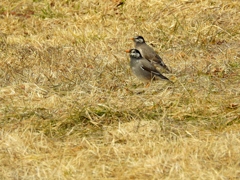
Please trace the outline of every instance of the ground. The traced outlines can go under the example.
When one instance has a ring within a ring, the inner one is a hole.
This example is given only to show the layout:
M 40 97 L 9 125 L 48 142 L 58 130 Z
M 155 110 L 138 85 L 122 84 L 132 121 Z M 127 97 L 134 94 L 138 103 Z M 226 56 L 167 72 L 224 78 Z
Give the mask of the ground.
M 240 29 L 240 6 L 238 0 L 180 0 L 176 1 L 166 0 L 153 0 L 145 1 L 135 0 L 111 1 L 83 0 L 79 1 L 69 0 L 58 1 L 54 0 L 18 0 L 12 1 L 2 0 L 0 4 L 0 164 L 0 179 L 161 179 L 240 179 Z M 163 73 L 175 83 L 156 81 L 147 86 L 133 75 L 129 66 L 129 55 L 124 51 L 135 47 L 130 38 L 141 34 L 145 39 L 159 54 L 173 73 Z

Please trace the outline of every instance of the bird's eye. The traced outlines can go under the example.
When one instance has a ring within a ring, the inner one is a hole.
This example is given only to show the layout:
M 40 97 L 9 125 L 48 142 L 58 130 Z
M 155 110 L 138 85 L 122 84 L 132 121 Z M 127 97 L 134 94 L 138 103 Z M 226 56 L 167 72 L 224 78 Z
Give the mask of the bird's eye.
M 140 56 L 140 54 L 136 52 L 132 52 L 131 55 L 134 57 L 139 58 Z
M 142 38 L 138 38 L 137 40 L 139 43 L 143 43 L 143 39 Z

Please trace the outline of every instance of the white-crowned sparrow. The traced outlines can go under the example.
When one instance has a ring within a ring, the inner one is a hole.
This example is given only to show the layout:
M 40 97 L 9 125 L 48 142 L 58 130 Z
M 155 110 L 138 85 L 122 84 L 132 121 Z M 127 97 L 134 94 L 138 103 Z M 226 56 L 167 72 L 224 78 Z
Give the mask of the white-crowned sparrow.
M 130 66 L 133 72 L 136 76 L 138 78 L 143 81 L 148 81 L 155 80 L 159 79 L 166 80 L 170 81 L 167 77 L 163 76 L 155 67 L 151 62 L 146 59 L 142 57 L 141 53 L 136 49 L 129 49 L 131 50 L 126 50 L 127 53 L 130 53 L 130 57 L 131 61 L 130 62 Z
M 137 36 L 133 38 L 131 38 L 135 43 L 135 49 L 136 49 L 141 53 L 142 57 L 143 57 L 151 62 L 152 64 L 157 65 L 164 69 L 168 72 L 172 72 L 170 70 L 165 64 L 162 59 L 153 49 L 153 48 L 146 44 L 144 38 L 141 36 Z

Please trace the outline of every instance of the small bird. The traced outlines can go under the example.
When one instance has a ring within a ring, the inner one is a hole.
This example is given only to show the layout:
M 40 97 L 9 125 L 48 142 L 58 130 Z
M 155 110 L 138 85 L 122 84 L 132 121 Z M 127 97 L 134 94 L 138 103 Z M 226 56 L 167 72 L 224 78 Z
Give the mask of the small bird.
M 141 53 L 136 49 L 129 49 L 131 50 L 126 50 L 127 53 L 130 53 L 130 57 L 131 61 L 130 62 L 130 66 L 133 72 L 136 76 L 138 78 L 143 81 L 148 81 L 155 80 L 159 79 L 166 80 L 170 81 L 167 77 L 163 76 L 155 67 L 153 64 L 146 59 L 142 57 Z
M 153 49 L 153 48 L 146 44 L 144 38 L 141 36 L 137 36 L 133 38 L 130 39 L 133 40 L 135 43 L 135 49 L 137 49 L 145 59 L 149 60 L 152 64 L 157 65 L 164 69 L 168 72 L 172 72 L 170 70 L 165 64 L 162 59 Z

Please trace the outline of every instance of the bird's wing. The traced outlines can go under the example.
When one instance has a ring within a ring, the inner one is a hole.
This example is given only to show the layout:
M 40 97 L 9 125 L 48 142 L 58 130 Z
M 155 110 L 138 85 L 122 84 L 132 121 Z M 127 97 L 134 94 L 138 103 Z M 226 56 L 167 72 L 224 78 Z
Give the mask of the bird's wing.
M 142 48 L 147 48 L 145 49 L 149 52 L 148 53 L 147 57 L 144 57 L 153 63 L 159 64 L 161 66 L 169 72 L 170 72 L 169 68 L 167 67 L 160 56 L 155 52 L 153 48 L 146 44 L 147 45 Z
M 144 58 L 154 64 L 158 64 L 159 65 L 163 68 L 169 72 L 171 72 L 170 70 L 165 64 L 162 59 L 154 50 L 154 49 L 147 44 L 144 43 L 137 47 L 142 55 L 143 55 Z
M 152 74 L 153 75 L 157 76 L 163 79 L 169 80 L 169 79 L 161 74 L 148 60 L 144 59 L 142 61 L 141 59 L 141 64 L 140 66 L 143 70 L 148 72 Z
M 152 60 L 154 61 L 165 69 L 170 72 L 170 69 L 166 66 L 161 57 L 157 54 L 156 54 Z

